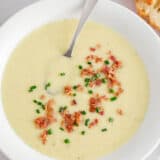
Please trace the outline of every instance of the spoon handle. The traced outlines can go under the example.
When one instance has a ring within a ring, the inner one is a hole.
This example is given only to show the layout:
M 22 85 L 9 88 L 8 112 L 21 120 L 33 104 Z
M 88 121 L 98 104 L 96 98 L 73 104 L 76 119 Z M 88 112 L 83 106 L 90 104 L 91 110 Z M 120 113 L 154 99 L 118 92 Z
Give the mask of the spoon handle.
M 72 42 L 70 46 L 69 50 L 65 55 L 65 56 L 70 57 L 71 57 L 72 51 L 75 44 L 76 40 L 84 25 L 89 16 L 94 8 L 98 1 L 99 0 L 85 0 L 85 3 L 82 13 L 80 20 L 75 33 L 73 37 Z

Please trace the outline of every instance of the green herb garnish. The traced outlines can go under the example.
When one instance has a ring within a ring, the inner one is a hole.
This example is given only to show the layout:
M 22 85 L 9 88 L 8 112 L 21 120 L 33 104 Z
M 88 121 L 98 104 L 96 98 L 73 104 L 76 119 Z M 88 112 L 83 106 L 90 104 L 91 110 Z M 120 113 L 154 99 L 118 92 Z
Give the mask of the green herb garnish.
M 105 60 L 104 62 L 107 66 L 108 65 L 110 64 L 109 60 Z
M 72 87 L 74 90 L 75 90 L 79 87 L 76 85 Z
M 92 65 L 92 62 L 87 62 L 88 65 Z
M 64 129 L 62 127 L 58 128 L 62 131 L 64 131 Z
M 108 81 L 104 78 L 100 80 L 103 82 L 101 83 L 106 83 Z
M 59 108 L 59 113 L 61 113 L 65 111 L 68 107 L 66 106 L 62 107 Z
M 73 93 L 74 98 L 77 94 L 75 93 Z
M 89 94 L 93 94 L 93 91 L 91 90 L 88 91 Z
M 45 110 L 45 106 L 42 102 L 37 100 L 33 100 L 33 103 L 37 104 L 37 105 L 42 107 L 43 110 Z
M 90 78 L 85 78 L 84 81 L 86 82 L 90 82 Z
M 107 128 L 105 128 L 100 130 L 103 132 L 106 132 L 107 130 Z
M 84 79 L 85 85 L 85 87 L 88 87 L 89 83 L 91 80 L 90 78 L 86 78 Z
M 85 135 L 86 132 L 85 131 L 81 131 L 81 135 Z
M 52 129 L 48 129 L 47 132 L 48 135 L 52 135 L 53 131 L 52 133 Z
M 85 126 L 88 126 L 90 119 L 86 119 L 85 122 Z
M 58 75 L 62 76 L 65 76 L 66 74 L 63 72 Z
M 45 90 L 47 90 L 51 85 L 51 83 L 49 81 L 45 86 Z
M 34 85 L 30 87 L 28 91 L 29 92 L 33 92 L 37 87 L 38 86 Z
M 114 93 L 114 89 L 110 88 L 109 91 L 109 93 Z
M 80 65 L 78 67 L 80 70 L 84 68 L 82 67 L 84 66 Z
M 40 110 L 38 108 L 36 111 L 37 114 L 40 114 Z
M 64 143 L 67 144 L 71 143 L 70 142 L 70 140 L 68 139 L 64 139 Z
M 87 114 L 86 111 L 81 111 L 82 116 L 83 115 L 86 115 Z
M 97 106 L 96 111 L 98 114 L 99 112 L 99 108 Z
M 114 97 L 110 98 L 110 101 L 114 101 L 117 100 L 117 97 Z
M 110 117 L 109 117 L 108 121 L 111 123 L 115 122 L 114 121 L 114 118 Z

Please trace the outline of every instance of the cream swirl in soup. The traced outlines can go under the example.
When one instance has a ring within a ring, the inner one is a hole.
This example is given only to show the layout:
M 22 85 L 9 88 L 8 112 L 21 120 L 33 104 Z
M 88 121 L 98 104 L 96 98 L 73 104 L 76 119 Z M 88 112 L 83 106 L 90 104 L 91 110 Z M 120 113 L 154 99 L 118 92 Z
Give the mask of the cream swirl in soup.
M 85 26 L 78 39 L 71 58 L 67 58 L 63 56 L 69 45 L 77 24 L 77 20 L 64 20 L 48 24 L 34 31 L 21 41 L 13 53 L 6 67 L 3 80 L 2 88 L 4 108 L 8 119 L 12 127 L 25 143 L 40 152 L 56 159 L 65 160 L 96 160 L 116 150 L 130 139 L 138 129 L 144 118 L 147 108 L 149 93 L 149 86 L 146 72 L 143 63 L 137 54 L 135 49 L 120 35 L 108 27 L 92 22 L 88 22 Z

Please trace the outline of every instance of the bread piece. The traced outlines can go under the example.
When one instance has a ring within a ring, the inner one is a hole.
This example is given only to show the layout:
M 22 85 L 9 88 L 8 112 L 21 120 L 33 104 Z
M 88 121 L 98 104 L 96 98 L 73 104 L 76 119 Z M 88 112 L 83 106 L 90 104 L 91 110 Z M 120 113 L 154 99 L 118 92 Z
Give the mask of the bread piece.
M 156 29 L 159 30 L 160 30 L 160 0 L 136 0 L 136 6 L 138 14 L 143 18 Z

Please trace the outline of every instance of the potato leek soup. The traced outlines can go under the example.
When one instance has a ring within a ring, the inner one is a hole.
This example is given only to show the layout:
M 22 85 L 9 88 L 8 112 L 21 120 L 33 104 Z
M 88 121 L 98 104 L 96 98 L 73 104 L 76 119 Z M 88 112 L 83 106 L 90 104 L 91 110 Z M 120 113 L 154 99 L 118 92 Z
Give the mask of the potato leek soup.
M 2 86 L 4 108 L 8 119 L 11 125 L 19 136 L 23 139 L 25 143 L 40 152 L 55 159 L 66 160 L 96 160 L 114 151 L 130 139 L 137 130 L 142 122 L 147 108 L 149 92 L 149 86 L 146 72 L 143 64 L 135 50 L 126 40 L 113 30 L 93 22 L 88 22 L 81 33 L 75 47 L 71 58 L 67 58 L 63 56 L 69 45 L 77 24 L 77 20 L 64 20 L 48 24 L 34 31 L 21 42 L 14 51 L 9 61 L 5 71 Z

